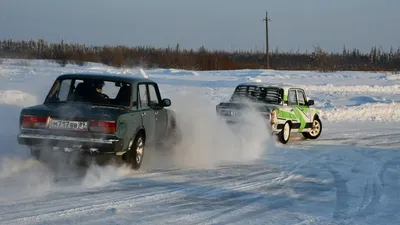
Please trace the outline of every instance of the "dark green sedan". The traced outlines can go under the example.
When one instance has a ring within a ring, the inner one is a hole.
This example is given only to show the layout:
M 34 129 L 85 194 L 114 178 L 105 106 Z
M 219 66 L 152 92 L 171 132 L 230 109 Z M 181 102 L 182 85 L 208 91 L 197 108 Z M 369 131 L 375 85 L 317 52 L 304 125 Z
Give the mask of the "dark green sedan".
M 33 156 L 39 158 L 44 149 L 60 150 L 64 152 L 76 152 L 93 155 L 106 155 L 119 156 L 134 169 L 139 169 L 143 160 L 145 145 L 160 146 L 175 144 L 179 141 L 179 132 L 175 112 L 166 108 L 172 104 L 169 98 L 162 98 L 157 83 L 147 78 L 113 74 L 108 75 L 98 74 L 80 74 L 63 74 L 56 79 L 45 99 L 43 104 L 24 108 L 20 114 L 20 132 L 18 136 L 19 144 L 29 146 Z

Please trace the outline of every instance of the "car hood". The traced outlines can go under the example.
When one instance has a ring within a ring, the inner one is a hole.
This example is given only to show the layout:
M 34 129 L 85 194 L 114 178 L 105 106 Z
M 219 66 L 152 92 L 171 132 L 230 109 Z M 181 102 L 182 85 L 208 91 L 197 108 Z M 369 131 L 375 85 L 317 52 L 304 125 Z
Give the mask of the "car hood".
M 29 107 L 22 110 L 21 114 L 25 114 L 43 116 L 50 116 L 55 118 L 70 119 L 76 118 L 85 119 L 117 120 L 118 116 L 129 111 L 129 109 L 115 107 L 94 105 L 87 103 L 71 103 L 68 102 L 64 103 L 48 103 L 40 105 L 34 106 Z

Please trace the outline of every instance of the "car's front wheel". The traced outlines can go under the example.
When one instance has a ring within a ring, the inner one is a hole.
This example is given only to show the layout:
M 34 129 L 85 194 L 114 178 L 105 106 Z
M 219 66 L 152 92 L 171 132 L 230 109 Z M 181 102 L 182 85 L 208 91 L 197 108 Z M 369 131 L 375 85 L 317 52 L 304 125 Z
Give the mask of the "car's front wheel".
M 315 118 L 313 121 L 311 130 L 308 132 L 304 132 L 302 133 L 305 138 L 313 139 L 317 139 L 320 135 L 322 131 L 322 124 L 319 118 Z
M 138 170 L 141 166 L 143 160 L 145 143 L 145 139 L 142 133 L 138 133 L 135 138 L 136 139 L 131 139 L 128 146 L 127 156 L 125 160 L 128 164 L 129 163 L 131 168 L 135 170 Z

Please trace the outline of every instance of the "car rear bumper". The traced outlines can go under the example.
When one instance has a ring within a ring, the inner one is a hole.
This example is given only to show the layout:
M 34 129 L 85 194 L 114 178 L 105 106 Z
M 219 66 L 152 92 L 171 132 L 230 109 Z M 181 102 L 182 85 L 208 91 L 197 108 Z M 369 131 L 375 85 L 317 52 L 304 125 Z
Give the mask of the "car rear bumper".
M 232 126 L 241 125 L 251 125 L 252 123 L 243 119 L 230 116 L 222 116 L 222 117 L 227 124 Z M 283 129 L 283 125 L 285 124 L 277 123 L 271 123 L 273 122 L 269 119 L 265 119 L 265 125 L 274 133 L 278 133 Z
M 20 133 L 17 137 L 18 143 L 21 145 L 25 145 L 33 147 L 39 147 L 46 146 L 44 147 L 62 148 L 70 150 L 81 150 L 96 153 L 116 153 L 122 151 L 122 141 L 114 136 L 100 137 L 84 137 L 60 135 L 45 134 L 31 133 Z
M 111 139 L 91 138 L 83 138 L 77 137 L 61 136 L 49 135 L 29 134 L 19 134 L 18 136 L 18 140 L 30 141 L 35 140 L 42 141 L 40 142 L 47 141 L 61 141 L 70 142 L 83 143 L 104 144 L 110 144 L 110 145 L 118 141 L 118 139 Z

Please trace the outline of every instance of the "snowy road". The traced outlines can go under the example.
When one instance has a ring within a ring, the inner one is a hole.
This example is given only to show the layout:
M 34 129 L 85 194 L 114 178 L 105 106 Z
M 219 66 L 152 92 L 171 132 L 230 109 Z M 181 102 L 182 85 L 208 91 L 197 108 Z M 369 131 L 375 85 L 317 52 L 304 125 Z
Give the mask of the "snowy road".
M 77 171 L 67 167 L 54 172 L 30 158 L 27 151 L 16 143 L 18 111 L 23 107 L 41 102 L 55 76 L 61 73 L 82 70 L 108 71 L 112 69 L 102 66 L 62 68 L 46 63 L 31 62 L 30 66 L 20 66 L 14 61 L 5 61 L 0 67 L 0 115 L 3 120 L 0 129 L 0 224 L 259 224 L 399 224 L 400 176 L 400 117 L 398 109 L 399 80 L 384 74 L 352 73 L 324 74 L 302 71 L 298 76 L 293 72 L 272 71 L 265 75 L 262 71 L 212 72 L 197 73 L 188 71 L 164 70 L 145 71 L 162 83 L 163 93 L 173 99 L 183 100 L 188 96 L 200 96 L 195 103 L 203 109 L 184 112 L 182 119 L 189 124 L 193 116 L 202 121 L 187 125 L 191 144 L 182 149 L 173 157 L 167 157 L 152 153 L 146 155 L 144 170 L 133 172 L 121 167 L 110 166 L 101 168 L 94 166 L 85 171 Z M 228 97 L 236 83 L 251 79 L 269 80 L 276 83 L 289 78 L 292 83 L 300 84 L 306 77 L 314 80 L 308 91 L 325 114 L 323 132 L 319 140 L 312 141 L 294 137 L 287 145 L 278 144 L 272 139 L 265 139 L 257 127 L 253 137 L 241 147 L 231 145 L 238 143 L 219 125 L 215 125 L 215 119 L 211 115 L 215 103 Z M 181 109 L 190 102 L 182 102 L 175 106 Z
M 40 224 L 44 222 L 52 224 L 211 224 L 219 223 L 228 224 L 304 224 L 339 224 L 346 222 L 353 224 L 373 224 L 385 222 L 389 224 L 398 219 L 397 207 L 399 183 L 398 172 L 400 154 L 391 150 L 343 146 L 327 146 L 315 145 L 301 148 L 293 147 L 277 148 L 265 155 L 264 159 L 248 164 L 227 165 L 212 169 L 158 169 L 131 173 L 115 168 L 101 169 L 92 167 L 86 175 L 71 181 L 54 181 L 49 178 L 51 172 L 37 169 L 31 169 L 17 172 L 16 177 L 1 180 L 6 181 L 10 189 L 1 193 L 18 191 L 19 195 L 12 199 L 2 199 L 0 206 L 2 224 Z M 42 178 L 42 182 L 38 183 L 32 180 L 18 180 L 24 177 Z M 30 197 L 23 195 L 31 191 L 33 185 L 37 195 Z

